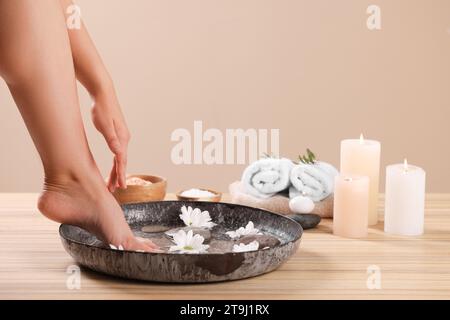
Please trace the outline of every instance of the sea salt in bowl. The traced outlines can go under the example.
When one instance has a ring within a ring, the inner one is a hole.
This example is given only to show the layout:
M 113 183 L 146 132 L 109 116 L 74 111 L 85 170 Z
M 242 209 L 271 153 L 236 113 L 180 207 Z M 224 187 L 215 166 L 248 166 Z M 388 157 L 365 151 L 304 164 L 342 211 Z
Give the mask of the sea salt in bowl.
M 113 194 L 117 201 L 121 204 L 126 204 L 146 202 L 153 201 L 160 201 L 164 199 L 166 194 L 167 182 L 165 178 L 159 176 L 151 175 L 140 175 L 136 174 L 127 176 L 127 189 L 117 189 Z
M 221 200 L 222 194 L 219 192 L 210 189 L 200 188 L 193 188 L 185 190 L 184 190 L 177 193 L 176 196 L 178 200 L 187 201 L 197 201 L 214 202 L 218 202 Z

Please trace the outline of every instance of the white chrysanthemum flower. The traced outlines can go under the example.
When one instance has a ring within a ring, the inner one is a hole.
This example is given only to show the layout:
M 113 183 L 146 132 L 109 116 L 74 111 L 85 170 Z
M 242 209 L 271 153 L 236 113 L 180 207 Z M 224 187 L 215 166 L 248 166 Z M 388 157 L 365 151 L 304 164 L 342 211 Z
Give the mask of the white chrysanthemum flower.
M 254 225 L 252 221 L 249 221 L 245 228 L 244 227 L 240 227 L 240 228 L 234 231 L 229 231 L 225 233 L 231 238 L 234 239 L 239 238 L 243 236 L 252 235 L 260 235 L 259 229 L 254 228 Z
M 184 230 L 180 230 L 175 234 L 173 236 L 173 240 L 176 245 L 170 246 L 169 251 L 171 252 L 175 251 L 181 253 L 191 253 L 189 254 L 198 253 L 202 253 L 206 251 L 209 247 L 209 245 L 203 245 L 204 238 L 198 234 L 194 235 L 192 230 L 190 230 L 186 233 Z
M 238 245 L 235 244 L 233 247 L 233 252 L 245 252 L 254 251 L 258 250 L 259 246 L 259 244 L 257 241 L 253 241 L 248 244 L 241 243 Z
M 192 227 L 203 228 L 211 228 L 216 225 L 216 224 L 211 221 L 211 219 L 210 215 L 208 211 L 203 211 L 203 212 L 198 208 L 193 209 L 192 207 L 188 206 L 189 207 L 183 206 L 181 209 L 182 214 L 180 214 L 180 218 L 182 219 L 186 226 Z

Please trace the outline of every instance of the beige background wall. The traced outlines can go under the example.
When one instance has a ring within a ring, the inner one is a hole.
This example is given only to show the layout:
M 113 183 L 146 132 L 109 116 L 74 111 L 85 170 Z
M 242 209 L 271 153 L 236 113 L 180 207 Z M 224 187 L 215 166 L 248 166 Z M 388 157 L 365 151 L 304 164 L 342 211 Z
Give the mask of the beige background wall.
M 307 147 L 312 148 L 322 159 L 338 165 L 339 142 L 342 138 L 357 137 L 360 132 L 382 142 L 382 174 L 387 163 L 401 162 L 405 155 L 410 161 L 425 168 L 428 175 L 428 191 L 450 193 L 450 126 L 450 1 L 442 0 L 367 1 L 359 0 L 326 1 L 312 0 L 134 0 L 122 1 L 100 0 L 79 0 L 83 17 L 115 81 L 116 87 L 133 135 L 130 151 L 129 172 L 155 173 L 168 177 L 170 190 L 199 185 L 226 190 L 228 183 L 240 176 L 243 166 L 172 165 L 170 158 L 171 147 L 170 134 L 175 128 L 187 128 L 192 132 L 193 120 L 202 120 L 205 128 L 280 128 L 280 153 L 294 158 Z M 41 166 L 36 152 L 6 87 L 0 83 L 0 192 L 39 191 L 42 178 Z M 89 118 L 89 98 L 80 87 L 82 107 L 91 146 L 105 175 L 111 163 L 111 157 L 101 137 L 94 129 Z M 366 26 L 368 4 L 380 5 L 382 13 L 382 30 L 370 32 Z

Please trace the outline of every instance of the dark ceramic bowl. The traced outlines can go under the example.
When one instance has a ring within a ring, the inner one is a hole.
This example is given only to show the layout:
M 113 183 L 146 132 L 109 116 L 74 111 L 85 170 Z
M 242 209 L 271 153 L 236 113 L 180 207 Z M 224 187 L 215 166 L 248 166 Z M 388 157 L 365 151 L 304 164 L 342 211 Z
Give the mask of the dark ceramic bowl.
M 80 228 L 68 225 L 61 225 L 59 231 L 65 249 L 79 264 L 96 271 L 123 278 L 161 282 L 194 283 L 214 282 L 247 278 L 270 272 L 277 268 L 295 253 L 299 246 L 303 230 L 299 223 L 283 216 L 263 210 L 239 205 L 223 203 L 176 201 L 162 201 L 156 202 L 123 205 L 126 219 L 135 234 L 142 236 L 141 228 L 146 225 L 164 225 L 172 227 L 183 226 L 179 216 L 181 206 L 188 205 L 209 211 L 212 221 L 219 224 L 212 229 L 212 237 L 218 237 L 223 236 L 225 230 L 234 230 L 252 221 L 263 233 L 275 236 L 280 240 L 280 244 L 272 248 L 260 249 L 256 251 L 237 253 L 230 252 L 222 253 L 187 254 L 171 253 L 147 253 L 113 250 L 103 244 L 94 236 Z

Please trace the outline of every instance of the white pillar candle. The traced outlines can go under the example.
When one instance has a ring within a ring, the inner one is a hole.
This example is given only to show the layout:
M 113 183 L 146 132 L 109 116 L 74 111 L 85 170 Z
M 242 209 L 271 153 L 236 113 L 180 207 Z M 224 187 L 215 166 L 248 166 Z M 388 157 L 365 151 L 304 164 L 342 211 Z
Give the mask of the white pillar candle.
M 339 236 L 353 238 L 362 238 L 367 236 L 369 201 L 369 178 L 365 176 L 345 175 L 338 175 L 335 179 L 334 204 L 333 213 L 333 233 Z
M 405 158 L 404 164 L 396 164 L 387 166 L 386 171 L 385 204 L 385 223 L 384 230 L 388 233 L 403 235 L 419 235 L 423 233 L 424 225 L 425 189 L 425 171 L 417 166 L 408 165 Z
M 369 202 L 368 225 L 376 225 L 378 221 L 378 214 L 377 210 L 378 204 L 379 178 L 380 156 L 381 147 L 380 142 L 373 140 L 365 140 L 361 134 L 360 139 L 348 139 L 341 141 L 340 168 L 341 174 L 348 175 L 354 175 L 367 176 L 369 179 Z

